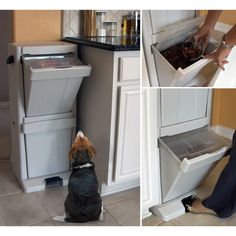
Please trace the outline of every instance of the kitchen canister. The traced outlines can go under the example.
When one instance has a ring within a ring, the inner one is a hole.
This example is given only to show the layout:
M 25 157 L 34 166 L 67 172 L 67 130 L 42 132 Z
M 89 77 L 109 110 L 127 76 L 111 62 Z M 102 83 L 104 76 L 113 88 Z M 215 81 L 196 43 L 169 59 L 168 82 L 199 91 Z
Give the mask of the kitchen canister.
M 84 10 L 84 36 L 95 37 L 96 35 L 96 11 L 94 10 Z

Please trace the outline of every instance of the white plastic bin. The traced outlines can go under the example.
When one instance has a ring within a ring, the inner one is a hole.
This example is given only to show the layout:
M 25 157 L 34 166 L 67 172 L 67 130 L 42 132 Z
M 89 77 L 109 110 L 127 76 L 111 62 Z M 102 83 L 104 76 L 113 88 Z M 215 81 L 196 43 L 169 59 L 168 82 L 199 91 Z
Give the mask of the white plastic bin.
M 68 53 L 64 54 L 40 55 L 23 55 L 24 82 L 26 117 L 28 117 L 61 113 L 71 111 L 75 98 L 83 78 L 90 75 L 91 70 L 91 66 L 83 65 L 76 57 L 74 53 Z
M 193 35 L 202 23 L 203 19 L 199 16 L 198 18 L 187 20 L 163 27 L 159 32 L 152 36 L 152 40 L 153 44 L 151 45 L 158 77 L 159 78 L 160 86 L 164 87 L 167 86 L 183 86 L 190 82 L 200 71 L 200 70 L 210 62 L 210 60 L 202 59 L 194 63 L 185 69 L 179 68 L 176 70 L 163 56 L 160 52 L 172 46 L 184 41 L 188 38 Z M 206 48 L 206 53 L 210 53 L 214 51 L 218 47 L 220 43 L 212 38 L 211 38 L 207 50 Z
M 169 85 L 178 86 L 183 86 L 194 78 L 204 66 L 205 66 L 212 60 L 206 59 L 201 59 L 192 64 L 184 69 L 180 68 L 180 67 L 176 70 L 166 59 L 160 52 L 157 48 L 157 46 L 152 46 L 156 67 L 158 75 L 158 77 L 164 79 L 162 80 L 173 81 L 171 82 L 173 83 Z M 216 50 L 218 46 L 217 42 L 213 39 L 210 39 L 210 41 L 206 50 L 206 54 L 207 54 L 211 53 Z M 183 35 L 183 37 L 178 38 L 177 37 L 175 42 L 172 38 L 172 43 L 169 47 L 181 42 L 182 42 L 186 39 L 186 35 Z M 162 50 L 166 49 L 167 48 L 163 48 Z
M 230 145 L 225 139 L 217 135 L 207 127 L 202 128 L 176 135 L 163 137 L 159 139 L 161 158 L 161 174 L 162 194 L 163 202 L 167 202 L 176 198 L 196 188 L 207 174 L 216 161 L 222 158 Z
M 43 116 L 39 117 L 35 118 L 27 118 L 22 126 L 22 131 L 25 136 L 26 153 L 27 161 L 27 172 L 29 178 L 37 177 L 67 171 L 69 170 L 69 166 L 68 153 L 70 149 L 71 145 L 72 135 L 73 129 L 76 124 L 76 120 L 69 112 L 67 118 L 64 114 L 56 116 L 57 115 L 47 116 L 45 120 Z

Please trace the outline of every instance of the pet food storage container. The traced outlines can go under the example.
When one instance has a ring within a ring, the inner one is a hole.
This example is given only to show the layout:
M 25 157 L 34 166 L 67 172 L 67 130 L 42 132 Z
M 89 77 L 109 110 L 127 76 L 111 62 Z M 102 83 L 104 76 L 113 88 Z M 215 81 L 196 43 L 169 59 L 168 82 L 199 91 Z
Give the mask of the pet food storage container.
M 208 126 L 194 130 L 171 136 L 160 137 L 159 141 L 161 162 L 161 174 L 162 178 L 161 181 L 163 202 L 167 202 L 176 198 L 196 188 L 203 179 L 208 173 L 212 166 L 220 159 L 224 156 L 230 145 L 230 143 L 225 139 L 215 134 Z
M 183 42 L 197 30 L 196 22 L 192 21 L 187 24 L 182 23 L 182 28 L 178 26 L 176 28 L 172 26 L 166 28 L 164 32 L 158 34 L 158 39 L 159 37 L 158 43 L 152 46 L 152 50 L 155 62 L 157 73 L 162 82 L 161 86 L 183 86 L 189 82 L 199 73 L 202 68 L 208 64 L 212 60 L 206 59 L 201 59 L 195 62 L 189 66 L 183 69 L 181 68 L 175 69 L 169 62 L 160 52 L 172 46 Z M 217 41 L 212 38 L 210 38 L 208 45 L 205 52 L 206 54 L 210 54 L 218 48 L 219 44 Z
M 77 92 L 84 77 L 90 75 L 91 67 L 83 64 L 79 59 L 77 59 L 75 53 L 61 53 L 63 54 L 29 55 L 23 55 L 22 59 L 23 59 L 24 86 L 25 96 L 25 102 L 26 116 L 29 117 L 41 115 L 47 115 L 67 112 L 71 111 Z
M 24 122 L 22 125 L 22 132 L 25 138 L 26 153 L 27 159 L 27 169 L 28 177 L 32 178 L 67 171 L 69 170 L 69 166 L 68 153 L 70 149 L 72 140 L 73 129 L 76 125 L 76 121 L 74 116 L 72 112 L 67 113 L 45 116 L 40 116 L 36 117 L 24 118 Z

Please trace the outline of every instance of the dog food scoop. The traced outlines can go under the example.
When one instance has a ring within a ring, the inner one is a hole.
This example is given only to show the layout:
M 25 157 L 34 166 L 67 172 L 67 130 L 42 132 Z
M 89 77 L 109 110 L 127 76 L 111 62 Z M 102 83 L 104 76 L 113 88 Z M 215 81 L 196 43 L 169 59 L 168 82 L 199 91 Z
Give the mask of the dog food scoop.
M 203 43 L 197 43 L 194 37 L 193 37 L 186 39 L 182 44 L 182 50 L 183 56 L 187 59 L 191 61 L 195 61 L 203 57 L 204 52 L 204 48 Z

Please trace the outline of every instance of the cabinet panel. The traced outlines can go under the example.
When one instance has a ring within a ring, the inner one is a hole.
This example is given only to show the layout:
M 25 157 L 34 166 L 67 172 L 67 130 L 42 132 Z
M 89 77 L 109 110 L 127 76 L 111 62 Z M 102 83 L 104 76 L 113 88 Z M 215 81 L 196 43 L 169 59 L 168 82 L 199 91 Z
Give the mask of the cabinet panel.
M 154 34 L 160 32 L 165 27 L 178 22 L 185 20 L 190 19 L 195 17 L 195 11 L 193 10 L 151 10 L 150 13 L 152 25 L 152 30 Z
M 202 118 L 207 116 L 208 93 L 207 89 L 166 89 L 161 91 L 161 107 L 162 127 L 172 125 Z
M 119 76 L 119 80 L 121 81 L 138 80 L 140 79 L 140 57 L 121 57 L 120 60 Z
M 120 92 L 120 105 L 118 125 L 117 141 L 116 162 L 115 171 L 114 175 L 115 181 L 120 180 L 126 180 L 135 179 L 139 178 L 140 160 L 140 91 L 139 86 L 122 86 Z

